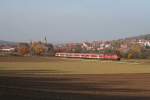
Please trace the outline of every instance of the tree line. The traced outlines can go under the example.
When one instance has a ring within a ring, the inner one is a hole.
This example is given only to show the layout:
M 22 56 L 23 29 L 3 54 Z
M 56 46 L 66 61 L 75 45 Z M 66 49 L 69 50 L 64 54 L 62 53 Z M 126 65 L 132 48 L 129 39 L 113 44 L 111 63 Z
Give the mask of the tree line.
M 36 56 L 34 55 L 39 56 L 50 56 L 54 55 L 54 48 L 52 44 L 48 44 L 40 42 L 35 42 L 31 43 L 19 43 L 17 47 L 17 53 L 18 51 L 19 55 L 24 56 Z

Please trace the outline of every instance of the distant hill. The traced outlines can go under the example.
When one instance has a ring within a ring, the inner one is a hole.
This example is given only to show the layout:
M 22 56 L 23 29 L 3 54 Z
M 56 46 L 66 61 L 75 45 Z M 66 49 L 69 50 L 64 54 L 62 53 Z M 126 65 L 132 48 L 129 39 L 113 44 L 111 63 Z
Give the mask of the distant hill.
M 150 34 L 146 34 L 148 35 L 143 35 L 136 37 L 140 39 L 150 40 Z
M 133 37 L 125 38 L 128 39 L 141 39 L 150 40 L 150 34 L 145 34 L 147 35 L 142 35 Z
M 9 44 L 12 45 L 17 43 L 9 41 L 0 40 L 0 45 L 7 44 Z

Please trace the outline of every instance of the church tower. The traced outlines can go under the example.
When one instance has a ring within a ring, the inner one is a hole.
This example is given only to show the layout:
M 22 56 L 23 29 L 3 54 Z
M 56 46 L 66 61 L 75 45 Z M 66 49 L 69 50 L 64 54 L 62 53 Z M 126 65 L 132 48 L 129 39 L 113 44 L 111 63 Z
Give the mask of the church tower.
M 45 35 L 44 43 L 47 44 L 47 39 Z

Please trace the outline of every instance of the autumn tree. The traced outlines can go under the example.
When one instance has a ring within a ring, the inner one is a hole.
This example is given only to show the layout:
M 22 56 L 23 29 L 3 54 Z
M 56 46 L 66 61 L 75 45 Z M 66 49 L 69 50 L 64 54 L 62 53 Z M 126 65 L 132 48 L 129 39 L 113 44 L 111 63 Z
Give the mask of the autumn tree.
M 25 55 L 29 54 L 29 49 L 27 48 L 19 48 L 19 53 L 24 56 Z
M 19 44 L 18 45 L 18 51 L 20 55 L 24 56 L 29 54 L 30 52 L 30 47 L 28 43 L 21 43 Z
M 46 50 L 46 49 L 45 45 L 40 42 L 36 42 L 32 44 L 32 51 L 33 51 L 35 55 L 41 55 L 39 56 L 43 55 L 44 55 L 44 54 Z
M 132 45 L 131 48 L 128 53 L 128 59 L 135 58 L 140 58 L 142 54 L 142 47 L 140 45 L 136 44 L 134 45 Z

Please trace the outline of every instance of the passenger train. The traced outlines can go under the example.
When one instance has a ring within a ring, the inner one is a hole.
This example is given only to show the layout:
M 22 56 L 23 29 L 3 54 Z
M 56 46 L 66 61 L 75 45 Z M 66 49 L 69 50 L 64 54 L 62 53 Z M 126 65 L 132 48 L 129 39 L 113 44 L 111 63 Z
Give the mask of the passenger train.
M 86 59 L 98 59 L 111 60 L 120 60 L 120 57 L 116 54 L 99 54 L 85 53 L 56 53 L 55 56 L 58 57 L 72 58 L 79 58 L 83 59 L 81 58 Z

